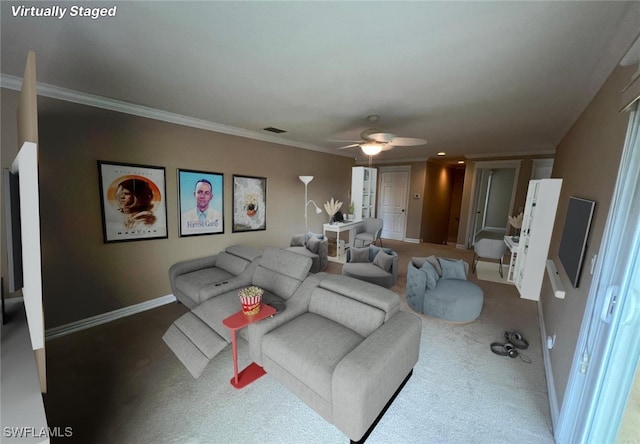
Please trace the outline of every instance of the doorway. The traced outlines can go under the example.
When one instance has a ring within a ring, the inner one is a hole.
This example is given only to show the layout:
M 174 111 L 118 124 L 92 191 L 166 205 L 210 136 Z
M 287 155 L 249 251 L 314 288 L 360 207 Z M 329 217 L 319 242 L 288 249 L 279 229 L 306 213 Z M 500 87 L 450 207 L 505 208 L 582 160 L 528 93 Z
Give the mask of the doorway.
M 476 240 L 482 238 L 502 239 L 508 230 L 508 216 L 511 214 L 515 198 L 518 177 L 520 168 L 520 161 L 498 161 L 496 162 L 479 162 L 475 165 L 473 198 L 469 233 L 468 238 L 469 247 L 473 246 Z
M 410 166 L 405 167 L 392 167 L 380 168 L 379 199 L 379 206 L 378 211 L 379 217 L 383 219 L 383 226 L 381 237 L 387 239 L 404 240 L 406 232 L 406 222 L 408 203 L 408 195 L 410 172 Z

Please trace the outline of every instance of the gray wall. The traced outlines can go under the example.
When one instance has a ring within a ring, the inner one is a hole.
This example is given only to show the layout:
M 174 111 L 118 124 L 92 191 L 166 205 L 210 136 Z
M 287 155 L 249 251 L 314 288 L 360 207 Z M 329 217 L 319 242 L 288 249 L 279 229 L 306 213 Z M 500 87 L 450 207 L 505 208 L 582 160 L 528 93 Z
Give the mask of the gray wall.
M 498 168 L 493 171 L 491 182 L 491 186 L 487 208 L 485 227 L 490 228 L 505 228 L 507 224 L 514 180 L 515 176 L 515 168 Z
M 170 265 L 180 260 L 213 254 L 232 244 L 287 247 L 292 235 L 304 231 L 304 185 L 298 180 L 298 175 L 315 175 L 309 186 L 309 198 L 321 204 L 333 197 L 347 203 L 353 159 L 222 134 L 39 97 L 39 150 L 45 327 L 51 328 L 170 294 L 167 272 Z M 103 239 L 98 180 L 97 160 L 132 163 L 165 167 L 169 239 L 104 244 Z M 224 173 L 224 201 L 225 233 L 217 235 L 178 237 L 177 168 Z M 232 174 L 267 177 L 267 230 L 245 233 L 232 233 Z M 15 92 L 2 90 L 2 165 L 7 167 L 17 152 L 10 110 L 14 110 Z M 329 215 L 309 211 L 309 229 L 320 232 Z
M 548 335 L 556 334 L 556 343 L 550 354 L 556 393 L 560 407 L 564 398 L 572 362 L 590 288 L 593 284 L 589 269 L 590 260 L 599 250 L 615 184 L 629 117 L 627 113 L 620 113 L 621 92 L 635 70 L 633 66 L 615 70 L 592 101 L 565 136 L 557 148 L 552 176 L 563 180 L 549 254 L 557 265 L 561 280 L 566 292 L 565 299 L 557 299 L 553 295 L 548 279 L 545 275 L 541 298 L 545 327 Z M 570 195 L 591 199 L 596 202 L 584 267 L 578 289 L 572 287 L 557 257 L 559 245 Z

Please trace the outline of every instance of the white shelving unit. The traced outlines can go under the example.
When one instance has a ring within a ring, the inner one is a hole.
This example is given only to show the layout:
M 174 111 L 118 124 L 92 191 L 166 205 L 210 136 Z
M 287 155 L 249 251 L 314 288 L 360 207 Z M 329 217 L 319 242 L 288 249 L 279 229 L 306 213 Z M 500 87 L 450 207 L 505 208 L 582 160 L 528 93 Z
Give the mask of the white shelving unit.
M 543 278 L 545 273 L 549 247 L 562 183 L 562 179 L 530 180 L 528 189 L 514 272 L 514 278 L 516 286 L 521 295 L 521 298 L 539 301 Z
M 352 183 L 351 198 L 354 204 L 354 220 L 357 221 L 376 216 L 376 200 L 377 178 L 377 169 L 364 167 L 352 167 Z

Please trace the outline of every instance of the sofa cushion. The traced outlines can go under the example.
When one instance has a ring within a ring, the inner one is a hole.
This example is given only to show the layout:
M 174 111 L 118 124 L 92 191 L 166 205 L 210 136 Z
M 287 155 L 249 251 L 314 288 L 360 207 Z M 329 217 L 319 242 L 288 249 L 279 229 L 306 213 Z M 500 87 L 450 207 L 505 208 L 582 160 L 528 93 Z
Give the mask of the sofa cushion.
M 342 270 L 342 275 L 361 280 L 381 286 L 389 288 L 393 285 L 393 274 L 385 271 L 372 263 L 366 262 L 368 263 L 352 263 L 344 264 Z
M 313 262 L 310 257 L 304 257 L 296 252 L 275 248 L 267 248 L 264 253 L 256 270 L 252 278 L 252 284 L 274 293 L 284 299 L 289 299 L 295 292 L 309 272 Z
M 226 252 L 239 257 L 245 259 L 250 262 L 258 258 L 263 254 L 262 250 L 258 249 L 254 247 L 242 245 L 233 245 L 225 249 Z
M 369 335 L 383 324 L 386 315 L 385 311 L 368 304 L 334 292 L 323 288 L 318 287 L 313 290 L 308 310 L 343 325 L 365 337 Z
M 223 320 L 241 310 L 241 305 L 237 289 L 223 294 L 202 303 L 191 311 L 195 315 L 228 342 L 231 342 L 231 331 L 223 325 Z M 240 334 L 244 335 L 244 329 L 242 329 Z
M 379 267 L 385 271 L 390 272 L 393 262 L 393 255 L 388 254 L 384 251 L 379 251 L 374 259 L 373 264 Z
M 466 280 L 454 279 L 441 279 L 436 289 L 427 293 L 423 303 L 423 313 L 436 318 L 454 322 L 469 322 L 474 320 L 480 315 L 483 305 L 483 292 L 481 288 L 472 282 Z
M 369 256 L 369 248 L 367 247 L 360 248 L 352 247 L 350 250 L 350 258 L 349 263 L 370 263 Z
M 262 344 L 265 366 L 267 372 L 270 361 L 277 363 L 293 378 L 303 381 L 315 392 L 330 403 L 332 396 L 332 379 L 334 370 L 338 363 L 364 340 L 362 336 L 342 325 L 315 313 L 305 313 L 265 335 Z
M 442 279 L 455 279 L 466 280 L 466 272 L 463 260 L 457 260 L 451 259 L 439 258 L 440 263 L 442 267 Z
M 318 254 L 321 241 L 320 239 L 314 236 L 310 238 L 307 242 L 306 248 L 311 252 L 315 254 Z
M 238 275 L 241 274 L 250 262 L 250 261 L 234 255 L 230 254 L 226 252 L 222 252 L 217 255 L 216 261 L 216 267 L 224 270 L 234 275 Z
M 427 278 L 426 283 L 426 287 L 428 290 L 432 290 L 436 287 L 439 276 L 436 270 L 430 262 L 425 261 L 420 269 L 425 273 Z

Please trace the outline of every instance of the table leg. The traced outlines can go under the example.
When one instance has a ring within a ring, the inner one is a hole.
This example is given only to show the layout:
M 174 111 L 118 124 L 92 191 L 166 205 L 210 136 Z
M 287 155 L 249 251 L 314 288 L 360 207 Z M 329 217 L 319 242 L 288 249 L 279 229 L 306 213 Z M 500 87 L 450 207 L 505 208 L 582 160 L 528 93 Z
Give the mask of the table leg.
M 234 380 L 236 385 L 238 385 L 239 378 L 238 367 L 237 350 L 236 335 L 236 331 L 235 329 L 231 331 L 232 343 L 233 364 L 234 366 Z

